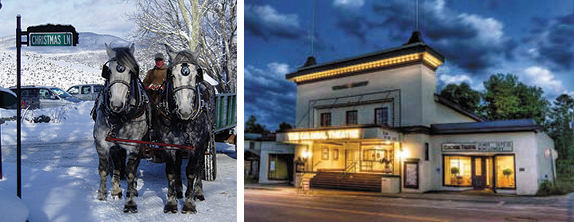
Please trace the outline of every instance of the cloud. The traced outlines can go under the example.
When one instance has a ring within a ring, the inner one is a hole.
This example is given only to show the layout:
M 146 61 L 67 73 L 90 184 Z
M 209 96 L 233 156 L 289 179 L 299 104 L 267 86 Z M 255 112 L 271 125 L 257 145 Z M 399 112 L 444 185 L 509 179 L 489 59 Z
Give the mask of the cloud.
M 504 24 L 493 18 L 488 18 L 478 15 L 465 13 L 461 13 L 448 9 L 444 1 L 440 0 L 426 2 L 426 5 L 421 10 L 420 20 L 425 22 L 420 26 L 423 33 L 423 39 L 426 38 L 425 42 L 442 54 L 452 63 L 472 75 L 483 75 L 487 69 L 495 67 L 499 64 L 502 59 L 510 60 L 514 59 L 513 52 L 517 46 L 517 42 L 504 35 Z M 406 42 L 410 33 L 405 31 L 414 27 L 414 16 L 413 3 L 409 4 L 405 4 L 401 1 L 393 1 L 388 4 L 374 4 L 371 10 L 383 18 L 382 26 L 388 28 L 391 40 L 401 39 Z
M 334 8 L 336 17 L 335 26 L 339 28 L 343 31 L 349 35 L 358 39 L 364 44 L 368 42 L 366 38 L 369 33 L 373 31 L 372 29 L 376 24 L 369 20 L 367 14 L 366 16 L 365 10 L 361 9 L 364 5 L 364 1 L 360 0 L 335 0 L 333 3 Z
M 470 86 L 473 82 L 473 80 L 467 75 L 453 75 L 443 74 L 439 76 L 439 81 L 443 82 L 445 85 L 452 84 L 459 84 L 463 82 L 467 82 Z
M 547 96 L 557 96 L 564 93 L 568 94 L 572 94 L 574 92 L 570 92 L 566 89 L 560 80 L 556 79 L 554 74 L 549 70 L 542 67 L 536 66 L 531 66 L 524 70 L 524 75 L 529 83 L 542 88 Z
M 574 13 L 565 16 L 559 17 L 549 20 L 545 20 L 537 19 L 532 21 L 534 25 L 531 31 L 532 35 L 528 40 L 533 43 L 537 54 L 532 55 L 537 61 L 554 69 L 564 71 L 571 70 L 574 66 L 574 37 Z
M 361 8 L 364 4 L 364 0 L 334 0 L 333 4 L 335 7 L 346 8 L 350 8 L 354 9 Z
M 279 123 L 284 122 L 295 123 L 296 85 L 285 79 L 285 74 L 291 71 L 291 67 L 287 64 L 274 62 L 266 65 L 266 68 L 258 68 L 249 64 L 244 70 L 245 78 L 245 94 L 244 99 L 245 105 L 245 120 L 251 115 L 256 116 L 259 123 L 265 125 L 267 129 L 272 130 L 278 129 Z
M 299 16 L 296 14 L 281 14 L 271 6 L 267 5 L 256 5 L 246 4 L 245 6 L 244 13 L 245 29 L 254 35 L 259 36 L 265 39 L 275 36 L 290 39 L 297 39 L 304 35 L 304 30 L 300 27 Z

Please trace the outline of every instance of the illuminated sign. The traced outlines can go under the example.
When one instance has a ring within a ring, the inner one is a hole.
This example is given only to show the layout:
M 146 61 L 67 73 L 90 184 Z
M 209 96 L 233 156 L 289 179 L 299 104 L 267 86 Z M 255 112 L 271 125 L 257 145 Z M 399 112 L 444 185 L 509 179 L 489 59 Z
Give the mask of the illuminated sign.
M 293 132 L 287 133 L 287 141 L 308 140 L 317 140 L 340 139 L 359 139 L 361 136 L 361 130 L 357 129 L 350 129 L 346 130 L 334 130 L 320 131 L 298 132 Z
M 513 152 L 513 141 L 498 141 L 496 142 L 480 142 L 458 143 L 446 143 L 442 144 L 442 151 L 445 152 L 478 152 Z

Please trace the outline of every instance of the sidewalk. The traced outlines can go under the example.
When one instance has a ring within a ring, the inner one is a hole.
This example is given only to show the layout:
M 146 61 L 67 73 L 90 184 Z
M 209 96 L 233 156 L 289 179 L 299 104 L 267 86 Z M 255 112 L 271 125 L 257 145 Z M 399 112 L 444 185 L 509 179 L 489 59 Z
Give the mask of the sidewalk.
M 560 196 L 539 197 L 535 196 L 523 196 L 508 194 L 493 194 L 481 192 L 466 191 L 464 192 L 440 191 L 436 191 L 424 193 L 407 193 L 391 194 L 372 192 L 336 190 L 319 189 L 312 189 L 311 192 L 307 192 L 306 195 L 320 196 L 361 197 L 374 197 L 399 198 L 429 200 L 456 201 L 502 204 L 508 205 L 508 204 L 531 205 L 552 207 L 570 209 L 574 207 L 574 193 Z M 288 184 L 245 184 L 244 189 L 254 189 L 274 191 L 303 195 L 303 193 L 296 188 Z

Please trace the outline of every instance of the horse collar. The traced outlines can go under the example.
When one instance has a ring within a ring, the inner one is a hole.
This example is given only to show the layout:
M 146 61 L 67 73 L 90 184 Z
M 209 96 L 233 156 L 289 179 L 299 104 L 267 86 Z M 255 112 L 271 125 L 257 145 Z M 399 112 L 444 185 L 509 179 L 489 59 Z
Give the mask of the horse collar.
M 137 118 L 143 115 L 145 111 L 145 106 L 146 100 L 142 93 L 137 93 L 137 91 L 141 91 L 141 87 L 138 87 L 139 85 L 137 81 L 132 79 L 133 87 L 129 86 L 131 85 L 125 81 L 121 80 L 112 81 L 103 91 L 105 90 L 104 95 L 104 101 L 102 101 L 102 110 L 107 118 L 112 124 L 123 123 L 129 120 Z M 119 113 L 114 113 L 111 111 L 108 96 L 109 87 L 116 83 L 127 85 L 130 89 L 128 101 L 137 100 L 133 106 L 131 103 L 126 104 L 127 109 Z

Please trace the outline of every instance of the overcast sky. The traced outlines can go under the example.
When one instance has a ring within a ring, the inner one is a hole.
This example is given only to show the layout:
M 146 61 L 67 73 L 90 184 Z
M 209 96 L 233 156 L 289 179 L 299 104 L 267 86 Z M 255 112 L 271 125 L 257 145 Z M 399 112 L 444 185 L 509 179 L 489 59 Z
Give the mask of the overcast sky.
M 127 37 L 127 33 L 136 26 L 133 22 L 127 21 L 126 17 L 126 13 L 135 11 L 135 0 L 1 0 L 2 6 L 0 10 L 0 37 L 15 35 L 17 14 L 22 15 L 22 29 L 24 30 L 29 26 L 43 25 L 49 23 L 54 24 L 73 25 L 77 32 L 92 32 L 100 34 L 109 34 L 123 38 Z
M 528 85 L 541 87 L 551 102 L 563 92 L 574 96 L 574 0 L 550 0 L 546 1 L 530 0 L 476 0 L 468 1 L 446 0 L 419 0 L 420 29 L 427 44 L 446 57 L 446 63 L 437 70 L 437 84 L 439 89 L 449 83 L 468 82 L 474 89 L 484 90 L 482 83 L 491 75 L 498 73 L 512 73 L 518 75 L 520 80 Z M 254 114 L 270 130 L 275 130 L 282 121 L 295 123 L 295 84 L 285 80 L 285 74 L 293 71 L 302 66 L 311 52 L 310 35 L 311 31 L 313 0 L 275 1 L 245 0 L 245 119 Z M 316 5 L 316 18 L 314 36 L 314 55 L 318 63 L 334 61 L 400 46 L 407 41 L 415 27 L 415 0 L 389 0 L 381 1 L 359 0 L 317 0 Z

